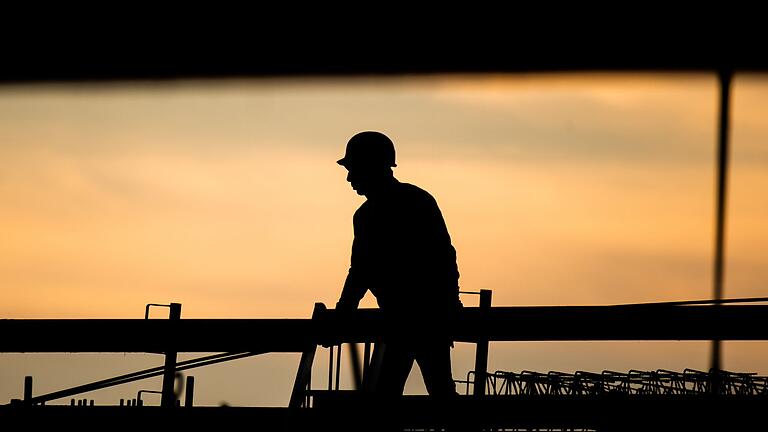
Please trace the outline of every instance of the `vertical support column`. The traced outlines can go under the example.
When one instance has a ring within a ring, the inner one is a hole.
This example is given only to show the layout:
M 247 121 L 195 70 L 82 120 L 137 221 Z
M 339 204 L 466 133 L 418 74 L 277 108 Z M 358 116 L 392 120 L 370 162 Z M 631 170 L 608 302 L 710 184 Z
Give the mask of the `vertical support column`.
M 371 353 L 371 343 L 369 342 L 365 342 L 364 346 L 363 365 L 363 382 L 367 376 L 369 372 L 370 359 Z
M 474 396 L 483 396 L 485 393 L 485 389 L 487 370 L 489 343 L 487 337 L 481 337 L 477 339 L 476 346 L 475 367 Z M 480 290 L 480 302 L 479 306 L 482 314 L 486 317 L 491 308 L 492 290 Z
M 330 345 L 329 348 L 329 355 L 328 378 L 328 391 L 329 391 L 333 390 L 333 386 L 334 356 L 334 345 Z
M 732 75 L 732 71 L 728 69 L 721 69 L 718 74 L 720 87 L 720 102 L 718 144 L 717 175 L 716 222 L 716 232 L 713 277 L 713 300 L 719 300 L 723 299 L 724 265 L 725 229 L 729 157 L 730 98 L 730 91 Z M 717 370 L 721 369 L 721 340 L 712 340 L 710 368 Z
M 165 358 L 161 402 L 161 406 L 167 408 L 173 408 L 176 404 L 176 397 L 174 393 L 175 375 L 176 369 L 177 355 L 177 351 L 166 351 Z M 169 320 L 172 322 L 180 320 L 181 314 L 181 304 L 177 303 L 170 303 L 170 309 Z M 171 324 L 171 334 L 168 336 L 172 336 L 176 327 Z
M 24 381 L 23 398 L 25 402 L 27 402 L 32 398 L 32 394 L 33 378 L 32 376 L 25 376 Z
M 193 407 L 194 391 L 194 387 L 195 381 L 193 376 L 187 376 L 185 386 L 185 402 L 184 407 Z
M 342 345 L 344 344 L 339 344 L 338 349 L 336 355 L 336 366 L 335 385 L 335 389 L 339 391 L 340 381 L 341 357 L 342 347 Z

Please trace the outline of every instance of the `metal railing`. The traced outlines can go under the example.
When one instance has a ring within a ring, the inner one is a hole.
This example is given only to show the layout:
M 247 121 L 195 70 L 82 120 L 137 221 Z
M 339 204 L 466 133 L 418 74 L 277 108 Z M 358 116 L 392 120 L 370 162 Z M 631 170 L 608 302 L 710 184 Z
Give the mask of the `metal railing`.
M 593 396 L 611 394 L 646 395 L 708 395 L 731 396 L 757 396 L 768 397 L 768 377 L 750 373 L 742 373 L 720 370 L 700 371 L 692 369 L 686 369 L 682 372 L 660 369 L 655 371 L 644 371 L 632 370 L 627 373 L 606 370 L 601 373 L 578 371 L 572 374 L 553 371 L 546 373 L 527 371 L 516 372 L 498 371 L 488 374 L 479 374 L 474 371 L 468 372 L 467 379 L 457 381 L 466 385 L 466 394 L 470 394 L 470 389 L 479 378 L 484 378 L 487 390 L 486 395 L 493 396 L 577 396 L 582 395 Z
M 166 361 L 164 365 L 43 395 L 32 396 L 31 379 L 21 403 L 36 404 L 85 392 L 156 376 L 173 377 L 178 371 L 265 353 L 278 352 L 303 353 L 289 405 L 305 407 L 311 380 L 311 368 L 318 345 L 328 345 L 327 341 L 342 341 L 346 343 L 375 343 L 392 331 L 402 331 L 383 321 L 380 311 L 370 309 L 341 314 L 318 303 L 311 319 L 185 319 L 177 318 L 166 320 L 153 319 L 81 320 L 0 320 L 0 352 L 166 352 Z M 454 321 L 441 330 L 454 341 L 478 344 L 475 371 L 485 371 L 487 359 L 480 351 L 489 341 L 645 340 L 768 340 L 768 327 L 756 323 L 768 322 L 768 306 L 751 304 L 731 304 L 726 300 L 714 305 L 676 303 L 606 306 L 504 307 L 491 307 L 481 301 L 481 307 L 465 307 Z M 171 352 L 223 352 L 183 362 L 169 361 Z M 472 376 L 476 395 L 486 394 L 479 391 L 482 385 L 494 385 L 476 375 Z M 172 397 L 166 406 L 174 406 L 172 381 L 163 390 Z

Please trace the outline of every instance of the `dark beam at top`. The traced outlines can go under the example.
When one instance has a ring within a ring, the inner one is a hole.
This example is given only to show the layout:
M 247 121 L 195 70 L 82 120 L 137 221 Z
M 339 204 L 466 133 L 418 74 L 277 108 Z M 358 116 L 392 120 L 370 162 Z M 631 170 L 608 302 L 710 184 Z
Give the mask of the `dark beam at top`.
M 491 22 L 478 22 L 471 26 L 469 19 L 442 29 L 423 29 L 419 23 L 398 26 L 388 22 L 318 22 L 310 26 L 286 26 L 271 24 L 267 20 L 241 28 L 228 28 L 223 31 L 179 31 L 139 27 L 117 28 L 102 27 L 76 36 L 68 28 L 37 39 L 25 40 L 15 33 L 4 40 L 0 83 L 191 79 L 198 78 L 277 77 L 316 77 L 453 73 L 523 73 L 601 71 L 654 71 L 715 72 L 724 68 L 739 72 L 768 72 L 768 56 L 764 55 L 764 37 L 713 35 L 707 26 L 687 32 L 677 22 L 664 27 L 649 22 L 633 27 L 619 21 L 611 28 L 604 28 L 605 19 L 595 23 L 576 21 L 561 24 L 534 25 L 519 17 L 507 25 L 494 27 Z

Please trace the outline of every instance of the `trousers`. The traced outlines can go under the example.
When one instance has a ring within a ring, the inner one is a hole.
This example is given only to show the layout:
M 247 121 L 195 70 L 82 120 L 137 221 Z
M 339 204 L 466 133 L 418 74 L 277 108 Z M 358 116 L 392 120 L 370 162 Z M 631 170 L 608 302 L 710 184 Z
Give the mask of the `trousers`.
M 456 395 L 456 387 L 452 377 L 451 362 L 451 342 L 443 340 L 390 340 L 384 343 L 379 375 L 375 388 L 375 392 L 378 396 L 386 398 L 395 398 L 402 395 L 409 374 L 415 361 L 421 370 L 425 385 L 429 394 L 436 398 L 449 398 Z

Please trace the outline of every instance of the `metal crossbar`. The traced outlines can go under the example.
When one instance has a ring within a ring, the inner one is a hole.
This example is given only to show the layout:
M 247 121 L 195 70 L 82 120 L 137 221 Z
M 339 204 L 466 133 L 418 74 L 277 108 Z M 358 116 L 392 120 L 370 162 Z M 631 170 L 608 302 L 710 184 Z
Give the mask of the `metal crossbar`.
M 42 395 L 36 396 L 23 401 L 27 404 L 36 404 L 105 388 L 159 376 L 164 374 L 165 368 L 161 366 L 147 369 L 98 381 Z M 180 362 L 176 364 L 175 370 L 179 371 L 206 366 L 214 364 L 262 354 L 264 352 L 246 352 L 242 353 L 221 353 Z

